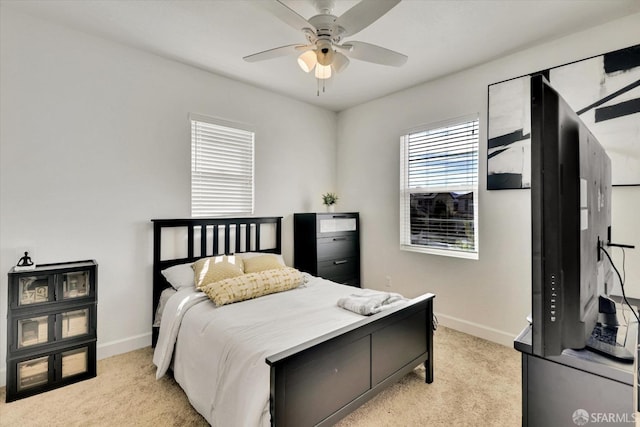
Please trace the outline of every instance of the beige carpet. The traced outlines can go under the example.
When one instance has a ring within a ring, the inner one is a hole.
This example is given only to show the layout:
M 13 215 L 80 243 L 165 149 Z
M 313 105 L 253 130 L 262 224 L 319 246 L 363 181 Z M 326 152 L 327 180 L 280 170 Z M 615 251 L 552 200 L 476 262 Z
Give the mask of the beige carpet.
M 337 424 L 341 427 L 403 426 L 519 426 L 521 422 L 520 355 L 514 350 L 440 326 L 434 337 L 435 349 L 435 381 L 431 384 L 424 384 L 424 370 L 418 369 L 381 393 Z M 146 348 L 98 361 L 98 377 L 63 388 L 6 404 L 4 387 L 0 389 L 0 426 L 207 426 L 206 421 L 192 409 L 180 387 L 168 376 L 156 382 L 151 348 Z

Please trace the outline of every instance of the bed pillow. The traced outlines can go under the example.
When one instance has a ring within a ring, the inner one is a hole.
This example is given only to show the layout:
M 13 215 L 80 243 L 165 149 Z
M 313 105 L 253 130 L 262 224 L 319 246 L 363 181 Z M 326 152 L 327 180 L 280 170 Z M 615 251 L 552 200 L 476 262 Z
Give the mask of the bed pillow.
M 283 268 L 285 267 L 277 257 L 273 254 L 264 254 L 264 255 L 252 257 L 244 259 L 244 273 L 254 273 L 262 271 Z
M 184 287 L 194 287 L 194 271 L 192 267 L 192 263 L 187 263 L 183 264 L 179 264 L 160 271 L 167 281 L 174 289 L 178 290 Z
M 235 256 L 217 256 L 211 257 L 203 258 L 193 263 L 194 276 L 196 288 L 200 289 L 204 286 L 223 280 L 243 275 L 244 273 L 243 260 Z
M 243 253 L 238 253 L 235 255 L 245 260 L 266 255 L 270 255 L 276 257 L 276 258 L 282 266 L 286 266 L 285 262 L 282 255 L 280 254 L 276 254 L 261 252 L 241 252 Z
M 302 273 L 293 268 L 287 267 L 280 268 L 253 273 L 250 273 L 216 282 L 202 287 L 201 290 L 218 306 L 246 300 L 278 292 L 289 290 L 298 287 L 303 281 Z

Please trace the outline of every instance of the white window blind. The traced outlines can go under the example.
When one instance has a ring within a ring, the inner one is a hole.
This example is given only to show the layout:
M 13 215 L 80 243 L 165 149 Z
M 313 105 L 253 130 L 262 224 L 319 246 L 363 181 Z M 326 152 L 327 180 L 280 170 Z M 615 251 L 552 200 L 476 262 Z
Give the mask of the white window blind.
M 192 157 L 191 191 L 192 201 L 192 217 L 253 214 L 254 192 L 254 132 L 221 122 L 217 123 L 210 119 L 206 121 L 199 117 L 195 118 L 191 115 Z
M 401 166 L 400 231 L 401 249 L 413 251 L 477 259 L 478 249 L 477 213 L 478 201 L 478 143 L 479 119 L 475 116 L 459 119 L 453 122 L 426 127 L 409 132 L 401 137 Z

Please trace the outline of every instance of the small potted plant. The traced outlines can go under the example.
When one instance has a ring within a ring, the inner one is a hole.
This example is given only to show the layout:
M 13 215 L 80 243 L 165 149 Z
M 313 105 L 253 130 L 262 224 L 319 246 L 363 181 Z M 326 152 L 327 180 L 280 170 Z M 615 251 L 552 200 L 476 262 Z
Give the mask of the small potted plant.
M 329 193 L 324 194 L 322 195 L 323 203 L 327 208 L 328 213 L 329 212 L 334 212 L 335 208 L 335 204 L 336 204 L 338 200 L 338 196 L 334 193 L 329 192 Z

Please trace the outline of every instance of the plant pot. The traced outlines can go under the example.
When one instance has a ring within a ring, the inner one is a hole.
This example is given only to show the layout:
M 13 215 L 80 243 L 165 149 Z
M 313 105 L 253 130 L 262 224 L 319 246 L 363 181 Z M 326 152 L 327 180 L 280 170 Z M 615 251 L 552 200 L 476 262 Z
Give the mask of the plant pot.
M 326 205 L 326 208 L 327 212 L 331 213 L 335 212 L 335 204 L 331 204 L 333 205 Z

